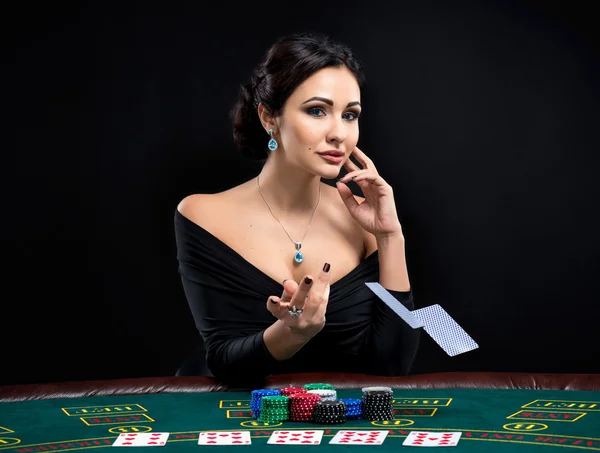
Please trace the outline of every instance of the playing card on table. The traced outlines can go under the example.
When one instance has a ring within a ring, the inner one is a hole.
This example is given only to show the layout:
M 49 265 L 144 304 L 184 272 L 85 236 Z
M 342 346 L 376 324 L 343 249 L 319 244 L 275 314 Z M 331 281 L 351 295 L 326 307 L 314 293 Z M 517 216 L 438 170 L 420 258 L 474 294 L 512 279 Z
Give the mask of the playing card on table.
M 251 443 L 250 431 L 207 431 L 199 433 L 198 445 L 250 445 Z
M 382 445 L 389 431 L 387 430 L 358 430 L 360 431 L 352 430 L 339 430 L 329 443 L 332 444 L 359 445 Z
M 320 445 L 324 432 L 324 430 L 287 430 L 285 431 L 274 431 L 268 441 L 268 444 L 288 444 L 305 445 Z
M 405 446 L 439 447 L 450 446 L 456 446 L 462 433 L 460 432 L 437 432 L 413 431 L 409 433 L 402 445 Z
M 121 433 L 112 445 L 116 447 L 127 447 L 150 446 L 164 446 L 166 443 L 170 433 L 158 432 L 149 432 L 145 433 Z
M 367 282 L 366 285 L 368 287 L 391 309 L 409 325 L 412 329 L 423 327 L 424 323 L 419 319 L 399 301 L 395 298 L 380 284 L 376 282 Z
M 470 351 L 479 347 L 478 345 L 438 303 L 421 309 L 414 310 L 412 313 L 424 323 L 424 329 L 434 340 L 449 356 L 453 356 Z

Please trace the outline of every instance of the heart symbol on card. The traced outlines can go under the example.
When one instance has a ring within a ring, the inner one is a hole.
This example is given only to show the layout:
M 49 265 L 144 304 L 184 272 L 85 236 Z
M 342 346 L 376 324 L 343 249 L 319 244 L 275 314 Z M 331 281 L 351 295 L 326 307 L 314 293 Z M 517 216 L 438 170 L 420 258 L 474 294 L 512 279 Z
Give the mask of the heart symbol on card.
M 219 434 L 220 437 L 227 437 L 230 435 L 228 434 Z
M 367 435 L 367 433 L 359 433 L 356 435 L 363 436 Z
M 123 445 L 132 445 L 132 442 L 123 442 L 122 446 Z
M 130 441 L 131 440 L 135 440 L 135 438 L 133 437 L 126 437 L 125 440 Z
M 439 438 L 437 437 L 429 437 L 428 440 L 435 441 L 435 440 L 439 440 Z
M 349 439 L 342 439 L 341 438 L 340 443 L 345 443 L 349 442 Z
M 159 443 L 157 442 L 153 442 L 151 441 L 147 443 L 150 445 L 155 445 Z
M 243 443 L 243 442 L 238 440 L 234 440 L 234 441 L 231 442 L 233 443 Z
M 278 440 L 275 442 L 280 443 L 285 443 L 285 441 L 283 440 Z
M 209 440 L 211 441 L 207 441 L 207 443 L 214 444 L 218 443 L 217 442 L 213 440 Z

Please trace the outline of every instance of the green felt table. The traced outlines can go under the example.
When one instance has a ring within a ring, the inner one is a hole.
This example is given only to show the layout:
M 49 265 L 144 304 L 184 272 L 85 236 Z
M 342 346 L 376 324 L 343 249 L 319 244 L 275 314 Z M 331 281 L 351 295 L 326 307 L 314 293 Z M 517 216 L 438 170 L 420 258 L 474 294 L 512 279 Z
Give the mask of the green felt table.
M 215 449 L 219 451 L 280 451 L 293 449 L 329 451 L 347 448 L 386 451 L 418 449 L 401 445 L 410 431 L 461 431 L 462 435 L 458 445 L 452 451 L 477 452 L 512 452 L 557 451 L 552 448 L 600 451 L 600 391 L 580 391 L 455 389 L 394 389 L 395 420 L 386 421 L 352 420 L 340 425 L 330 426 L 304 422 L 260 423 L 252 418 L 249 406 L 250 392 L 169 393 L 38 400 L 0 403 L 0 452 L 23 453 L 43 451 L 75 451 L 110 448 L 119 434 L 125 432 L 170 432 L 167 445 L 157 448 L 163 451 L 185 451 Z M 330 440 L 340 429 L 389 429 L 387 438 L 382 446 L 359 446 L 329 445 Z M 324 429 L 325 433 L 320 445 L 290 446 L 266 444 L 273 430 L 316 429 Z M 197 444 L 198 432 L 212 430 L 249 430 L 252 444 L 248 446 L 201 446 Z M 361 389 L 338 390 L 338 398 L 361 398 Z

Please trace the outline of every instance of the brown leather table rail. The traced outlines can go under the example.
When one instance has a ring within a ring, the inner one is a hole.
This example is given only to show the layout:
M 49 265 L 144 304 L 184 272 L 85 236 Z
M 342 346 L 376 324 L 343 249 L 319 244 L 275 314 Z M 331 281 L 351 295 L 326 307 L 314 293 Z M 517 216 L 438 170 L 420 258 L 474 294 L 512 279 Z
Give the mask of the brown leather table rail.
M 383 385 L 401 389 L 432 389 L 455 388 L 494 389 L 574 390 L 600 391 L 600 374 L 538 374 L 503 372 L 455 372 L 453 373 L 439 373 L 394 377 L 383 377 L 355 374 L 312 373 L 274 376 L 265 381 L 263 388 L 271 388 L 294 387 L 313 382 L 324 382 L 333 384 L 338 389 Z M 0 402 L 61 398 L 70 398 L 94 396 L 142 394 L 226 391 L 240 391 L 249 389 L 229 387 L 211 378 L 197 377 L 170 376 L 164 377 L 138 378 L 97 381 L 82 381 L 2 386 L 0 390 Z

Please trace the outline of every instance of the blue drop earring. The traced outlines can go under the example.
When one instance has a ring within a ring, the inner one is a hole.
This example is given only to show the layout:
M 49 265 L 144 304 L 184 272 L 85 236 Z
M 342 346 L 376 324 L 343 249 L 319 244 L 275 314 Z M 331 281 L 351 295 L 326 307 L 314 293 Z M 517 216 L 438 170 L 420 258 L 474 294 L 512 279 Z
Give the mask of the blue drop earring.
M 273 138 L 274 132 L 275 131 L 271 128 L 269 131 L 269 134 L 271 137 L 270 141 L 268 143 L 268 147 L 271 151 L 275 151 L 278 147 L 278 145 L 277 141 Z

